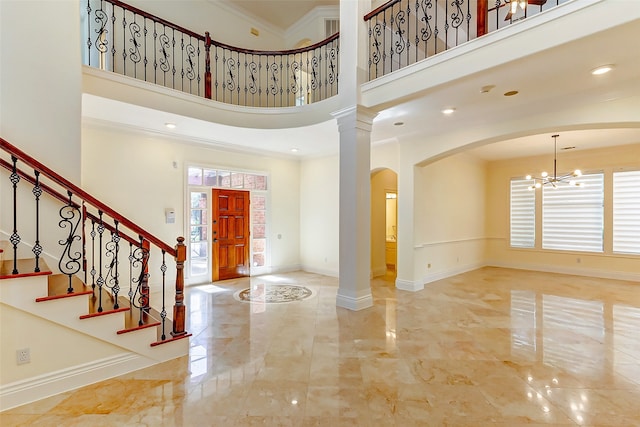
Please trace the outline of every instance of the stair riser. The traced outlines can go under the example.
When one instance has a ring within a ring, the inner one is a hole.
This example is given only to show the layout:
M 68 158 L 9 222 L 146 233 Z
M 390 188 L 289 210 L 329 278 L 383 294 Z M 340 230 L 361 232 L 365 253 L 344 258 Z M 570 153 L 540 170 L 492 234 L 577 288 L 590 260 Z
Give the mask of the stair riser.
M 47 276 L 35 276 L 27 278 L 3 279 L 0 283 L 0 300 L 8 304 L 13 305 L 13 304 L 6 301 L 12 301 L 16 303 L 19 301 L 31 301 L 35 303 L 35 299 L 47 295 L 48 291 L 47 286 Z

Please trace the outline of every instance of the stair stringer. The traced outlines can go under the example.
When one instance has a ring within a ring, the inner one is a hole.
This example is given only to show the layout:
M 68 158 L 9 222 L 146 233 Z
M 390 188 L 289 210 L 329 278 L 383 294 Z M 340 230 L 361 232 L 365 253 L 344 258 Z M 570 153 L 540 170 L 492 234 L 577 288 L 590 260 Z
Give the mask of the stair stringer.
M 146 357 L 158 363 L 188 354 L 189 346 L 189 339 L 175 340 L 159 346 L 151 347 L 151 343 L 157 341 L 157 328 L 145 328 L 118 335 L 117 331 L 125 327 L 124 314 L 120 313 L 107 314 L 84 319 L 80 319 L 81 315 L 87 314 L 89 296 L 83 295 L 38 302 L 34 299 L 47 295 L 47 276 L 34 276 L 12 279 L 4 279 L 0 284 L 0 301 L 5 304 L 87 335 Z

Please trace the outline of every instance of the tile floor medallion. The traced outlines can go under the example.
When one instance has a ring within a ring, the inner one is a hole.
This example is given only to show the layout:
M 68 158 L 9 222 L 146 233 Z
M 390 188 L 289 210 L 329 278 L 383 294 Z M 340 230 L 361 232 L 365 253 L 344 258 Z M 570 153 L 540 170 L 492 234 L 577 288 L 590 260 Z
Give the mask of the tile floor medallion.
M 297 301 L 301 301 L 310 297 L 313 295 L 313 291 L 303 286 L 284 284 L 257 284 L 249 288 L 244 289 L 235 293 L 234 298 L 239 301 L 244 302 L 279 303 L 285 303 Z

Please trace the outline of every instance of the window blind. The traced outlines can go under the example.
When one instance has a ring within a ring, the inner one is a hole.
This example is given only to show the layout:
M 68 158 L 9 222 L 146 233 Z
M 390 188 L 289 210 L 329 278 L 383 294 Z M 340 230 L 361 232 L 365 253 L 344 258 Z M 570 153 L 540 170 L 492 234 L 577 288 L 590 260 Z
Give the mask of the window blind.
M 513 179 L 511 182 L 510 219 L 510 243 L 512 247 L 533 248 L 535 244 L 535 193 L 537 192 L 528 189 L 531 184 L 531 180 Z
M 640 171 L 627 171 L 625 172 L 614 172 L 613 177 L 613 251 L 623 253 L 640 254 Z
M 542 219 L 542 249 L 567 250 L 598 252 L 603 252 L 603 213 L 604 191 L 604 173 L 582 175 L 577 181 L 583 183 L 583 187 L 578 187 L 562 184 L 555 189 L 548 185 L 542 187 L 543 206 Z

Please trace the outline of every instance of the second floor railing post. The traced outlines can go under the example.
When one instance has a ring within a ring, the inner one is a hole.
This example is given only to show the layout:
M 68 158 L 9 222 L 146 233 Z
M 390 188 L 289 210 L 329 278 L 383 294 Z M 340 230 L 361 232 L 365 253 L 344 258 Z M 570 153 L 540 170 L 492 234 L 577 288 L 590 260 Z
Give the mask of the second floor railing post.
M 184 237 L 178 237 L 177 240 L 175 262 L 176 260 L 176 282 L 175 287 L 176 289 L 175 302 L 173 314 L 173 330 L 171 334 L 174 337 L 178 337 L 186 334 L 185 325 L 184 285 L 184 263 L 186 259 L 186 246 L 184 243 Z
M 488 4 L 488 0 L 477 0 L 477 37 L 484 36 L 487 32 L 487 24 Z
M 212 99 L 212 89 L 211 84 L 212 86 L 211 63 L 210 54 L 211 40 L 209 32 L 205 32 L 205 99 Z

